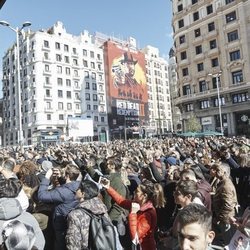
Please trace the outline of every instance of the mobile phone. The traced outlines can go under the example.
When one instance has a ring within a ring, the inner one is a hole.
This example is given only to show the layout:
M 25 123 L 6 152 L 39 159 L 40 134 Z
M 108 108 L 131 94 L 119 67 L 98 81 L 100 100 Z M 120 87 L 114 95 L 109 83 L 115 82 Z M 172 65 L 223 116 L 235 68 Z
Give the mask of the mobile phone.
M 98 183 L 103 185 L 107 185 L 111 182 L 106 178 L 101 176 L 99 179 Z

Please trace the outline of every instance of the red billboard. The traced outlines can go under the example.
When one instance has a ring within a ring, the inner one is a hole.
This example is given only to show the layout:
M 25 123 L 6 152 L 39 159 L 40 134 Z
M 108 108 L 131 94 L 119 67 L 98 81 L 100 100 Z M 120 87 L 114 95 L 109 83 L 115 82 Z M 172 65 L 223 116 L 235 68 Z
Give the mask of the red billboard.
M 138 51 L 132 51 L 128 48 L 123 46 L 118 45 L 112 41 L 108 41 L 105 45 L 105 52 L 107 67 L 109 71 L 108 78 L 108 88 L 110 101 L 109 103 L 112 109 L 112 119 L 116 119 L 115 124 L 119 126 L 119 116 L 125 116 L 127 120 L 136 120 L 139 122 L 140 120 L 147 119 L 148 113 L 148 96 L 146 78 L 145 56 L 142 52 Z

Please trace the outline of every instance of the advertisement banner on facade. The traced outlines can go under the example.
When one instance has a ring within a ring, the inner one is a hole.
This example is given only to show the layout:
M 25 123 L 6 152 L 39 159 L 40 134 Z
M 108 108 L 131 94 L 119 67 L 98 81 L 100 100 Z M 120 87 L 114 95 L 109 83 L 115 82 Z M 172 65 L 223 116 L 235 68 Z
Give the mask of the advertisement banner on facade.
M 110 41 L 105 43 L 106 59 L 108 63 L 109 74 L 108 80 L 110 104 L 112 109 L 111 120 L 115 120 L 115 124 L 112 122 L 111 126 L 114 125 L 119 126 L 125 120 L 120 117 L 126 117 L 127 121 L 138 121 L 147 119 L 148 115 L 148 98 L 146 78 L 145 56 L 142 52 L 138 51 L 132 51 L 128 48 L 120 46 Z

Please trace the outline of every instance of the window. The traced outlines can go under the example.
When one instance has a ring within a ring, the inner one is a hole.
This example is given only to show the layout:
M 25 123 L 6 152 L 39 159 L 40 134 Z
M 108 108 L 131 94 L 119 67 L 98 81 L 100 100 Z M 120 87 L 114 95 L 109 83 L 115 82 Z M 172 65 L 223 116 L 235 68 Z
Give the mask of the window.
M 84 67 L 88 67 L 88 63 L 87 60 L 83 60 L 83 65 Z
M 209 5 L 206 7 L 207 11 L 207 15 L 211 14 L 212 12 L 213 14 L 213 8 L 212 4 L 210 5 Z
M 240 50 L 237 50 L 229 53 L 230 57 L 230 61 L 232 61 L 239 60 L 241 56 L 240 55 Z
M 63 110 L 63 102 L 58 102 L 58 110 Z
M 51 71 L 49 69 L 49 65 L 45 65 L 45 71 L 47 72 Z
M 202 109 L 206 109 L 210 107 L 210 105 L 209 100 L 202 100 L 204 101 L 200 101 L 200 108 Z
M 89 104 L 87 104 L 87 110 L 91 110 L 91 105 Z
M 90 89 L 90 85 L 89 82 L 86 82 L 85 85 L 85 89 Z
M 92 79 L 96 79 L 96 72 L 95 74 L 93 71 L 91 75 Z
M 67 91 L 66 94 L 66 96 L 67 98 L 71 98 L 71 91 Z
M 183 60 L 187 58 L 187 54 L 186 51 L 182 51 L 184 52 L 181 52 L 181 60 Z
M 77 54 L 76 48 L 74 48 L 72 49 L 73 53 L 73 54 Z
M 217 44 L 215 38 L 213 41 L 212 39 L 209 43 L 210 45 L 210 49 L 213 49 L 217 47 Z
M 62 98 L 63 96 L 63 91 L 62 90 L 58 90 L 58 97 Z
M 62 72 L 62 67 L 61 66 L 57 66 L 57 73 L 61 74 Z
M 192 0 L 192 4 L 194 4 L 198 2 L 198 0 Z
M 180 6 L 179 4 L 177 8 L 179 13 L 181 11 L 183 10 L 183 5 L 181 3 Z
M 45 90 L 46 93 L 46 97 L 51 97 L 50 90 L 48 89 Z
M 237 84 L 238 83 L 243 82 L 243 74 L 242 70 L 240 70 L 238 71 L 232 72 L 232 76 L 233 84 Z
M 215 26 L 214 22 L 212 22 L 208 24 L 208 31 L 210 32 L 214 30 L 215 30 Z
M 220 65 L 219 64 L 218 58 L 215 58 L 211 60 L 211 65 L 212 67 L 216 67 Z
M 219 105 L 218 98 L 214 98 L 213 101 L 213 105 L 214 107 L 218 107 Z M 224 97 L 220 97 L 220 105 L 223 106 L 225 105 L 225 98 Z
M 64 58 L 65 63 L 69 63 L 69 58 L 70 57 L 66 56 Z
M 185 43 L 185 35 L 183 35 L 179 37 L 179 42 L 180 44 Z
M 184 20 L 182 19 L 178 21 L 178 27 L 180 28 L 184 27 Z
M 212 83 L 213 89 L 216 89 L 217 87 L 217 77 L 213 77 L 212 79 Z M 221 87 L 220 76 L 218 78 L 218 86 Z
M 199 37 L 201 35 L 200 28 L 199 28 L 195 30 L 194 31 L 195 37 Z
M 93 62 L 91 62 L 91 68 L 94 69 L 95 69 L 95 63 Z
M 183 87 L 183 95 L 190 95 L 191 94 L 191 90 L 190 85 L 186 85 L 184 86 Z
M 86 71 L 84 73 L 85 78 L 89 78 L 89 73 L 90 72 Z
M 195 110 L 194 109 L 193 104 L 191 103 L 186 105 L 186 110 L 187 112 Z
M 234 31 L 227 33 L 228 41 L 228 42 L 232 42 L 233 41 L 238 40 L 239 36 L 238 38 L 238 30 L 234 30 Z
M 69 51 L 69 46 L 65 44 L 64 47 L 64 51 L 67 52 Z
M 196 53 L 197 54 L 201 54 L 202 52 L 202 45 L 199 45 L 195 47 Z
M 70 75 L 70 68 L 68 67 L 66 67 L 65 70 L 66 75 Z
M 235 103 L 246 102 L 248 99 L 248 94 L 246 91 L 245 93 L 241 93 L 235 94 L 232 95 L 232 102 Z
M 234 0 L 225 0 L 226 5 L 230 3 L 234 2 Z
M 60 49 L 60 43 L 56 42 L 55 44 L 55 48 L 58 49 Z
M 75 99 L 80 100 L 80 93 L 79 92 L 75 92 Z
M 64 115 L 63 114 L 59 114 L 59 120 L 64 120 Z
M 75 108 L 76 110 L 80 110 L 80 104 L 75 104 Z
M 87 50 L 83 49 L 83 56 L 87 56 Z
M 199 63 L 198 65 L 197 63 L 197 71 L 199 72 L 204 70 L 204 64 L 203 63 Z
M 200 92 L 203 92 L 209 90 L 207 88 L 207 84 L 205 80 L 201 80 L 203 81 L 199 81 L 199 88 Z
M 187 76 L 189 74 L 188 69 L 189 68 L 183 68 L 182 70 L 182 74 L 183 76 Z
M 77 59 L 73 59 L 73 65 L 77 66 L 78 64 L 78 63 Z
M 72 110 L 72 103 L 67 103 L 67 110 Z
M 71 87 L 71 80 L 70 79 L 66 79 L 66 85 L 67 87 Z
M 197 11 L 198 12 L 194 12 L 193 15 L 193 21 L 195 21 L 199 20 L 199 12 Z
M 74 70 L 74 76 L 77 77 L 78 77 L 78 70 Z
M 57 54 L 56 54 L 56 61 L 61 62 L 61 58 L 62 60 L 61 55 Z
M 63 79 L 61 78 L 57 78 L 57 82 L 58 86 L 62 86 L 63 84 Z
M 95 83 L 92 84 L 92 89 L 95 90 L 97 90 L 97 84 Z
M 85 98 L 86 100 L 90 100 L 90 94 L 89 93 L 85 93 Z
M 95 94 L 93 94 L 93 101 L 97 101 L 97 95 Z
M 226 15 L 226 23 L 232 22 L 232 21 L 236 20 L 236 12 L 234 11 Z
M 49 42 L 46 40 L 44 40 L 44 47 L 49 48 Z
M 47 114 L 47 120 L 51 120 L 51 114 Z
M 45 52 L 44 55 L 44 59 L 48 60 L 49 58 L 49 56 L 47 52 Z

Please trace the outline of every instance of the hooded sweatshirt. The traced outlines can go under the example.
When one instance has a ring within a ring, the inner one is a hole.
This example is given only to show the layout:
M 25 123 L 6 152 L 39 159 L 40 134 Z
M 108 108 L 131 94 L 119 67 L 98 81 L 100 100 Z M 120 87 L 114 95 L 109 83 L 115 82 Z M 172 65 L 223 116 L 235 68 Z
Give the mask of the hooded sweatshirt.
M 29 213 L 23 210 L 18 200 L 14 198 L 1 198 L 0 201 L 0 243 L 1 245 L 3 241 L 2 234 L 2 230 L 4 226 L 8 224 L 11 220 L 18 220 L 32 227 L 34 230 L 36 238 L 34 245 L 35 246 L 40 250 L 43 250 L 45 245 L 45 240 L 42 232 L 37 221 L 32 214 Z

